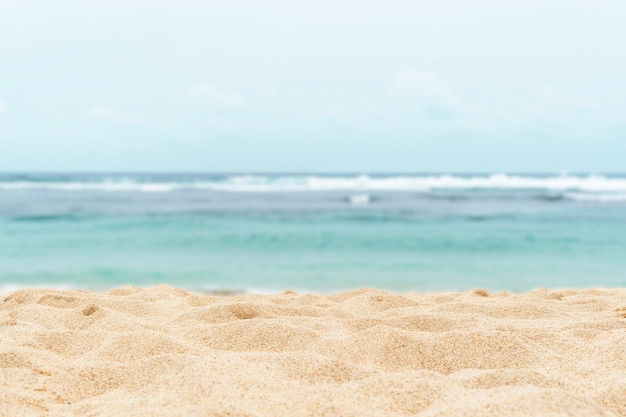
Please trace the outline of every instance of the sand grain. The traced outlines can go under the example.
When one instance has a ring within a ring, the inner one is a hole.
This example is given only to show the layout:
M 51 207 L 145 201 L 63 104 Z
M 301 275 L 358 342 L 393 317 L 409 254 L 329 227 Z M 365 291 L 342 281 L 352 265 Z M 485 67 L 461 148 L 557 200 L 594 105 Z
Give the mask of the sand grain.
M 247 295 L 224 297 L 197 294 L 167 287 L 148 289 L 126 287 L 103 293 L 81 291 L 23 290 L 7 295 L 0 304 L 0 416 L 335 416 L 626 416 L 626 289 L 538 290 L 522 295 L 477 290 L 466 293 L 428 294 L 399 294 L 363 289 L 326 296 L 288 292 L 276 295 Z

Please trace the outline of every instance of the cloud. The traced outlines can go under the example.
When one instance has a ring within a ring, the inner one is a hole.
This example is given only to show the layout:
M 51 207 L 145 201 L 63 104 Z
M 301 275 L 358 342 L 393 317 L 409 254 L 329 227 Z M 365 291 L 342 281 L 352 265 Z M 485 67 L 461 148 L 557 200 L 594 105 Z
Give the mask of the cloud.
M 4 113 L 8 111 L 8 107 L 1 99 L 0 101 L 0 114 Z
M 242 97 L 236 94 L 224 91 L 207 82 L 202 82 L 188 88 L 186 91 L 186 95 L 190 97 L 194 97 L 207 98 L 219 104 L 229 107 L 238 107 L 243 106 L 245 102 Z
M 413 97 L 424 96 L 432 98 L 441 98 L 450 101 L 458 101 L 450 86 L 445 83 L 429 71 L 417 70 L 410 70 L 402 72 L 397 76 L 392 84 L 391 89 L 392 94 L 399 97 Z
M 596 103 L 588 99 L 581 97 L 576 97 L 578 98 L 574 98 L 572 103 L 574 107 L 586 109 L 592 109 L 598 107 Z
M 536 88 L 532 97 L 532 101 L 521 108 L 520 114 L 524 117 L 528 125 L 535 125 L 545 130 L 550 129 L 554 131 L 558 130 L 573 129 L 578 134 L 587 131 L 597 130 L 598 126 L 608 126 L 621 121 L 624 117 L 615 111 L 621 106 L 610 104 L 598 97 L 589 97 L 585 95 L 581 95 L 584 91 L 575 90 L 566 86 L 556 86 L 549 84 L 544 84 Z
M 402 72 L 396 76 L 391 85 L 390 90 L 391 94 L 396 98 L 406 100 L 419 108 L 423 114 L 433 117 L 449 117 L 461 115 L 472 111 L 475 106 L 472 106 L 459 99 L 450 86 L 431 72 L 422 70 L 408 70 Z
M 420 70 L 408 70 L 402 72 L 396 77 L 393 85 L 392 86 L 392 91 L 394 94 L 404 96 L 413 94 L 417 90 L 419 90 L 426 86 L 434 84 L 435 78 L 432 72 Z
M 155 121 L 134 114 L 116 110 L 106 107 L 100 106 L 96 106 L 89 109 L 89 114 L 92 118 L 117 124 L 141 126 L 142 127 L 154 128 L 158 127 L 159 123 Z
M 578 96 L 559 91 L 553 86 L 549 84 L 543 84 L 539 89 L 541 103 L 565 110 L 572 108 L 577 109 L 596 109 L 600 107 L 601 103 L 597 102 L 586 97 Z

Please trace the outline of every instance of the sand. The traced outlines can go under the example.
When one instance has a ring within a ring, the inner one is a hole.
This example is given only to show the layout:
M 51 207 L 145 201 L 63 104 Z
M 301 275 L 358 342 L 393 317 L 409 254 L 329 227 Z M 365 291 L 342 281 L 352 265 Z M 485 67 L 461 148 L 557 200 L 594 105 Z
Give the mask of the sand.
M 227 297 L 196 294 L 168 287 L 145 289 L 127 287 L 104 293 L 31 289 L 11 293 L 0 304 L 0 416 L 503 416 L 626 416 L 626 289 L 538 290 L 522 295 L 477 290 L 469 293 L 397 294 L 365 289 L 326 296 L 288 292 L 276 295 L 246 295 Z

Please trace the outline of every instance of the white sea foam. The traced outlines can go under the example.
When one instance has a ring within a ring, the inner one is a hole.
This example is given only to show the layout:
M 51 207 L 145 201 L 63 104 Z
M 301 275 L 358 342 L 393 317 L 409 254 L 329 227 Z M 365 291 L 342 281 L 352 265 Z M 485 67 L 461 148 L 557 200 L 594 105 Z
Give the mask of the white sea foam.
M 567 193 L 563 196 L 567 199 L 578 201 L 615 202 L 626 201 L 626 194 L 622 193 L 613 193 L 615 194 L 607 193 Z
M 0 286 L 0 294 L 5 295 L 24 289 L 40 288 L 43 289 L 68 290 L 82 289 L 80 287 L 73 284 L 67 283 L 38 283 L 32 284 L 10 283 L 2 283 Z
M 516 175 L 494 174 L 486 176 L 465 176 L 443 175 L 421 176 L 366 176 L 233 176 L 219 180 L 186 181 L 178 182 L 156 182 L 138 181 L 130 179 L 116 180 L 107 179 L 102 181 L 84 182 L 28 181 L 8 181 L 0 182 L 0 191 L 41 190 L 70 191 L 134 192 L 169 192 L 181 190 L 200 190 L 234 192 L 295 192 L 318 191 L 344 191 L 348 192 L 395 191 L 426 192 L 436 190 L 538 190 L 562 192 L 626 193 L 626 177 L 608 177 L 599 175 L 538 177 Z
M 115 192 L 130 192 L 134 191 L 145 192 L 167 192 L 174 191 L 181 188 L 181 184 L 175 183 L 146 183 L 127 181 L 111 182 L 107 181 L 99 182 L 32 182 L 23 181 L 19 182 L 0 182 L 0 190 L 6 191 L 43 190 L 66 191 L 92 191 Z
M 369 194 L 358 194 L 354 195 L 348 196 L 348 200 L 350 204 L 359 205 L 363 205 L 368 204 L 371 202 L 371 198 Z
M 172 285 L 174 284 L 158 282 L 137 284 L 133 283 L 122 284 L 118 283 L 111 283 L 107 285 L 94 286 L 86 284 L 80 284 L 64 282 L 34 283 L 25 284 L 23 283 L 10 282 L 0 284 L 0 295 L 5 296 L 24 289 L 41 289 L 66 290 L 109 291 L 124 285 L 137 285 L 144 288 L 148 288 L 163 285 Z M 214 294 L 242 294 L 246 293 L 261 294 L 277 294 L 283 292 L 285 288 L 254 286 L 233 286 L 213 284 L 176 283 L 176 286 L 189 291 L 194 292 Z M 299 287 L 297 286 L 291 289 L 300 293 L 316 292 L 319 293 L 320 289 Z

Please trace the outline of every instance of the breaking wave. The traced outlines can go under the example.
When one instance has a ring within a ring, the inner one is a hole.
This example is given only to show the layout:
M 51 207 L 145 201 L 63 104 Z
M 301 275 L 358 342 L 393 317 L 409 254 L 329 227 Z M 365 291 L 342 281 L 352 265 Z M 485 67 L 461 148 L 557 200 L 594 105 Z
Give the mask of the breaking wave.
M 574 200 L 621 201 L 626 197 L 626 177 L 609 177 L 600 175 L 578 176 L 573 175 L 545 177 L 517 175 L 495 174 L 491 175 L 462 176 L 456 175 L 348 176 L 297 175 L 235 175 L 223 177 L 179 180 L 172 178 L 157 181 L 132 177 L 124 178 L 104 178 L 85 180 L 76 179 L 59 181 L 47 180 L 43 177 L 37 180 L 0 180 L 0 191 L 48 190 L 74 192 L 84 191 L 95 192 L 127 192 L 162 193 L 186 190 L 237 192 L 304 192 L 327 191 L 354 191 L 358 192 L 389 191 L 420 192 L 455 190 L 531 190 L 553 192 L 574 192 L 564 196 Z M 590 195 L 586 193 L 605 193 Z M 575 192 L 584 193 L 583 197 Z

